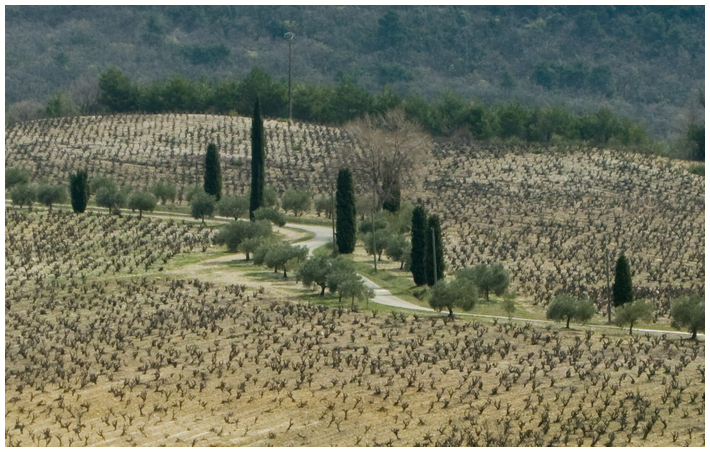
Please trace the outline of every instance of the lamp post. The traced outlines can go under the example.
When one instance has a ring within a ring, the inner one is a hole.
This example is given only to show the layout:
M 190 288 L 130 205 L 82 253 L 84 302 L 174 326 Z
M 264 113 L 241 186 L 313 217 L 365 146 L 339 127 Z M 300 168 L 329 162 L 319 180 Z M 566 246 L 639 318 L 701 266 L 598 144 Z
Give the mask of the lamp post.
M 285 38 L 288 39 L 289 45 L 289 74 L 288 83 L 289 105 L 289 125 L 293 124 L 292 123 L 292 84 L 291 79 L 292 81 L 292 41 L 295 34 L 291 32 L 285 33 Z

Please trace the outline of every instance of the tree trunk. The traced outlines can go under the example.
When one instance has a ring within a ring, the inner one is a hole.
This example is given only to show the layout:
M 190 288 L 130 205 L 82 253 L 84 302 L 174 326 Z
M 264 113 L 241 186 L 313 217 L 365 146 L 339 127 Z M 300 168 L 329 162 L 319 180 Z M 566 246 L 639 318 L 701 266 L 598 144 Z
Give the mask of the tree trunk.
M 449 317 L 452 318 L 454 317 L 454 312 L 453 314 L 452 308 L 451 306 L 447 306 L 447 308 L 449 311 Z
M 325 292 L 326 286 L 327 285 L 322 285 L 321 288 L 322 286 L 322 290 L 320 296 L 323 297 Z
M 287 278 L 287 271 L 285 265 L 284 268 L 284 278 Z
M 249 252 L 247 252 L 249 251 L 245 252 L 246 257 L 246 261 L 248 262 L 250 258 Z
M 567 320 L 566 324 L 566 328 L 569 329 L 569 325 L 570 323 L 571 317 L 568 317 Z
M 139 209 L 139 220 L 142 220 L 142 209 Z
M 633 323 L 633 322 L 630 323 L 630 327 L 629 334 L 632 335 L 632 331 Z

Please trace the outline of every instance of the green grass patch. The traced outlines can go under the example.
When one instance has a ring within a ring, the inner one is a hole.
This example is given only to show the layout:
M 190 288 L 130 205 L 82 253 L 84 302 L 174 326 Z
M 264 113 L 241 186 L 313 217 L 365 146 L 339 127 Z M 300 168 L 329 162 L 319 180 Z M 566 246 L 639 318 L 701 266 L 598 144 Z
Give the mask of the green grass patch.
M 304 236 L 298 239 L 293 241 L 292 243 L 295 244 L 310 240 L 315 237 L 315 233 L 301 229 L 293 227 L 289 227 L 285 229 L 287 229 L 301 233 L 305 234 Z
M 688 171 L 692 174 L 698 175 L 699 176 L 704 177 L 704 164 L 692 164 L 688 169 Z
M 300 217 L 291 215 L 287 215 L 287 222 L 297 224 L 312 225 L 330 227 L 332 226 L 332 220 L 324 217 Z

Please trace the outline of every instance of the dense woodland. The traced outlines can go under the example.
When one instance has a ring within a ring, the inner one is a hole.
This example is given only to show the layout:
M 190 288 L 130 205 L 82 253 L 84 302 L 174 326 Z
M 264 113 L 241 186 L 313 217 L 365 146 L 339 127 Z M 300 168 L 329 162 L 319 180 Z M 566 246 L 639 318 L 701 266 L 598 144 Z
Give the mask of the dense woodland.
M 284 117 L 287 113 L 288 41 L 284 37 L 285 32 L 293 32 L 294 115 L 301 119 L 334 124 L 351 118 L 336 115 L 386 107 L 395 96 L 411 105 L 461 103 L 486 106 L 496 124 L 500 109 L 522 107 L 530 117 L 535 106 L 562 105 L 574 115 L 594 114 L 601 109 L 642 123 L 654 139 L 686 136 L 689 122 L 702 122 L 696 91 L 704 86 L 704 7 L 606 7 L 504 7 L 408 7 L 322 6 L 94 7 L 13 6 L 6 8 L 6 113 L 17 116 L 33 108 L 46 114 L 57 113 L 56 105 L 63 103 L 59 91 L 79 110 L 88 107 L 87 100 L 98 96 L 99 77 L 111 67 L 117 67 L 138 87 L 156 94 L 173 85 L 187 84 L 226 90 L 236 97 L 234 103 L 209 112 L 240 111 L 239 83 L 256 73 L 270 77 L 276 104 L 271 113 L 265 98 L 265 114 Z M 355 104 L 333 110 L 329 96 L 352 97 Z M 437 112 L 418 117 L 432 129 L 446 129 L 449 124 L 429 118 Z M 178 106 L 163 106 L 156 111 L 186 111 Z M 45 108 L 54 99 L 55 110 Z

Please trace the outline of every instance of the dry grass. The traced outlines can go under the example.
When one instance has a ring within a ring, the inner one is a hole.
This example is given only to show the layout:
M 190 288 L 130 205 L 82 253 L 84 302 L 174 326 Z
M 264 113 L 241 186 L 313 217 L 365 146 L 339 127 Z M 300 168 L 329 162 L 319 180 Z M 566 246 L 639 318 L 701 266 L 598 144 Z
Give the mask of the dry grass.
M 558 290 L 592 298 L 601 306 L 606 299 L 604 261 L 605 250 L 609 250 L 612 269 L 615 258 L 623 251 L 630 258 L 637 294 L 655 304 L 658 319 L 667 320 L 670 300 L 683 293 L 704 291 L 704 178 L 688 173 L 688 163 L 656 157 L 586 148 L 570 149 L 535 149 L 481 144 L 463 137 L 435 143 L 434 156 L 423 189 L 409 195 L 422 198 L 429 211 L 442 216 L 446 259 L 451 270 L 483 262 L 501 262 L 510 271 L 512 288 L 543 307 Z M 29 122 L 10 127 L 6 133 L 6 166 L 30 168 L 34 179 L 45 177 L 64 184 L 70 171 L 86 167 L 92 175 L 103 174 L 135 187 L 146 187 L 158 178 L 176 182 L 181 195 L 190 183 L 201 183 L 204 148 L 212 141 L 220 148 L 225 193 L 244 194 L 249 185 L 250 125 L 249 118 L 202 115 L 118 115 L 105 117 L 82 117 Z M 318 195 L 330 193 L 338 149 L 350 141 L 339 129 L 298 123 L 290 131 L 285 123 L 265 122 L 268 151 L 266 181 L 281 191 L 292 187 L 307 187 Z
M 6 263 L 16 281 L 6 284 L 6 444 L 27 446 L 224 445 L 509 445 L 704 445 L 704 345 L 656 336 L 603 335 L 586 331 L 409 316 L 395 313 L 381 315 L 271 300 L 268 292 L 255 294 L 241 285 L 162 275 L 115 278 L 122 272 L 111 267 L 82 281 L 60 265 L 58 278 L 35 279 L 34 267 L 47 268 L 51 250 L 63 245 L 62 254 L 77 255 L 82 240 L 72 240 L 61 213 L 16 214 L 10 210 L 5 214 L 8 230 L 17 232 L 39 222 L 54 234 L 54 240 L 43 247 L 7 246 Z M 129 222 L 112 225 L 110 236 L 128 241 L 136 227 Z M 190 254 L 177 254 L 173 259 L 188 262 Z

